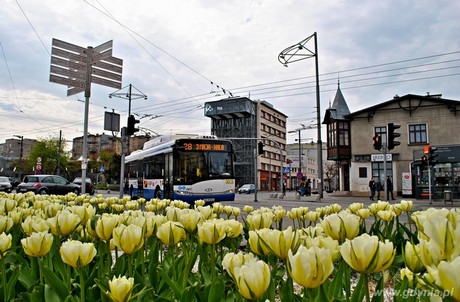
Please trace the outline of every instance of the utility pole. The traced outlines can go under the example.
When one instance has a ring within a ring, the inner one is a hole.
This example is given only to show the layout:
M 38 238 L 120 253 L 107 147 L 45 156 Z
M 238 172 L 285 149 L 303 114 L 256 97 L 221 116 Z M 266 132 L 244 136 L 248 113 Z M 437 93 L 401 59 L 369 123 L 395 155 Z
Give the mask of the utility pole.
M 141 92 L 131 84 L 113 93 L 109 94 L 109 98 L 116 97 L 128 100 L 128 120 L 131 115 L 131 108 L 132 100 L 137 99 L 144 98 L 142 99 L 147 100 L 147 96 Z M 121 158 L 120 181 L 120 190 L 119 197 L 122 198 L 123 196 L 124 172 L 125 173 L 124 169 L 125 163 L 125 156 L 129 151 L 129 136 L 125 134 L 127 133 L 127 128 L 123 127 L 121 130 L 121 135 L 122 151 Z M 123 90 L 128 87 L 128 92 L 120 92 Z M 133 94 L 133 87 L 137 92 Z

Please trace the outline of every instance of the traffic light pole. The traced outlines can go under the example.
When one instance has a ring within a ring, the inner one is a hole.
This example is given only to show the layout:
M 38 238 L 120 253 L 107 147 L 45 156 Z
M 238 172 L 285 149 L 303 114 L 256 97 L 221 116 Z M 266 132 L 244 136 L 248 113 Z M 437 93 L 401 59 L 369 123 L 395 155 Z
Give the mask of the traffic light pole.
M 389 192 L 387 184 L 387 151 L 388 151 L 385 143 L 382 150 L 382 151 L 384 159 L 383 158 L 384 166 L 384 170 L 383 185 L 384 191 L 386 194 L 386 199 L 388 202 L 389 198 Z

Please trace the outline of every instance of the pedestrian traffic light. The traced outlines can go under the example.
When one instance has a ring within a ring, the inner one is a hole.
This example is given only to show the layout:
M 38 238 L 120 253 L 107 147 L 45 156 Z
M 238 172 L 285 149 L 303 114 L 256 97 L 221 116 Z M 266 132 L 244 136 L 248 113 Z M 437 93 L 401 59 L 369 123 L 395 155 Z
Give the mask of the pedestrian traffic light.
M 135 128 L 135 124 L 139 123 L 140 121 L 135 119 L 134 115 L 130 115 L 128 118 L 127 127 L 127 133 L 125 133 L 129 136 L 133 135 L 134 133 L 139 131 L 139 129 L 137 128 Z
M 435 151 L 437 151 L 437 147 L 431 147 L 430 145 L 429 150 L 428 161 L 431 166 L 433 166 L 437 164 L 438 163 L 437 156 L 438 158 L 438 153 Z
M 396 132 L 395 131 L 395 130 L 400 128 L 401 126 L 402 125 L 392 123 L 388 123 L 388 135 L 387 146 L 388 150 L 391 150 L 396 146 L 400 145 L 400 142 L 394 140 L 401 136 L 401 134 Z
M 264 152 L 264 146 L 263 142 L 258 142 L 258 155 L 262 155 Z
M 382 149 L 382 145 L 381 138 L 379 135 L 375 135 L 373 138 L 373 146 L 375 150 L 380 150 Z

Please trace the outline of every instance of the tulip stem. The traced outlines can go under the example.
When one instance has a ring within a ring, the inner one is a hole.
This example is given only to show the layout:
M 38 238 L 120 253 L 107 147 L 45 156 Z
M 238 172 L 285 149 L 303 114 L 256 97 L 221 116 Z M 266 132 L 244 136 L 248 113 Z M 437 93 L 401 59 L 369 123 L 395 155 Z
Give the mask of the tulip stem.
M 85 289 L 83 272 L 83 268 L 78 269 L 78 270 L 80 277 L 80 301 L 86 301 L 85 296 Z
M 2 271 L 2 278 L 3 294 L 4 298 L 3 301 L 7 301 L 7 290 L 6 273 L 6 267 L 5 263 L 4 256 L 0 254 L 1 267 Z
M 363 274 L 364 280 L 366 300 L 366 302 L 370 302 L 369 284 L 369 275 L 367 274 Z

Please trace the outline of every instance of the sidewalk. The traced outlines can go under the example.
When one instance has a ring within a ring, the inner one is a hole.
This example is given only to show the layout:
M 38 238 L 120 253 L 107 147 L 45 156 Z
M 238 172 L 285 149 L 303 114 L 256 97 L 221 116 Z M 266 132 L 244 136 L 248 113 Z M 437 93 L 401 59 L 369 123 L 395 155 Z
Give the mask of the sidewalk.
M 347 196 L 344 192 L 324 193 L 322 199 L 319 199 L 319 194 L 313 194 L 310 196 L 296 196 L 296 192 L 290 191 L 291 192 L 286 192 L 285 196 L 281 199 L 277 196 L 276 198 L 272 197 L 268 197 L 271 199 L 277 199 L 293 202 L 302 202 L 302 201 L 310 203 L 330 204 L 337 203 L 345 207 L 353 203 L 358 202 L 362 203 L 367 206 L 378 201 L 375 198 L 373 202 L 369 197 L 359 196 Z M 395 200 L 389 200 L 390 204 L 398 203 L 402 200 L 412 200 L 414 204 L 414 210 L 424 210 L 431 207 L 438 208 L 447 208 L 460 207 L 460 200 L 447 201 L 441 200 L 433 200 L 431 204 L 428 199 L 418 199 L 407 197 L 395 196 Z M 380 200 L 385 201 L 384 198 Z

